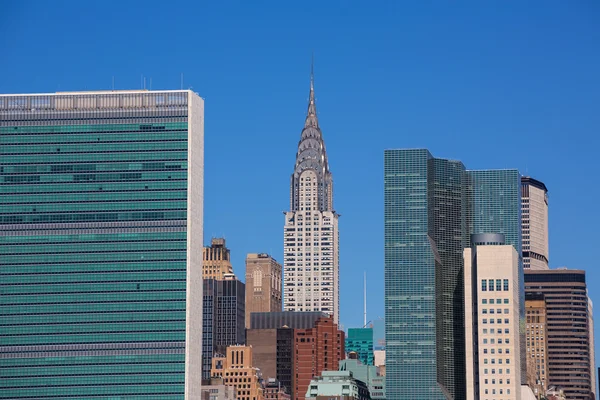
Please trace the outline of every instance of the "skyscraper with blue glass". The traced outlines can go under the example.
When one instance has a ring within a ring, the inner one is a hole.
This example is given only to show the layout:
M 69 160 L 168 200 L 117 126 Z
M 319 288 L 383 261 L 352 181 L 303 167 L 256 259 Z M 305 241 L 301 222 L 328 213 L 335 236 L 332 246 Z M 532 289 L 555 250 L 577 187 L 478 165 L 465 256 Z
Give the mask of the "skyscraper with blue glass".
M 434 158 L 427 150 L 422 149 L 388 150 L 384 153 L 385 227 L 386 388 L 388 398 L 433 399 L 465 399 L 465 365 L 463 249 L 470 245 L 470 235 L 474 233 L 504 233 L 508 244 L 514 245 L 517 252 L 521 255 L 520 216 L 520 186 L 518 172 L 514 170 L 466 171 L 462 162 Z
M 466 175 L 464 165 L 458 161 L 435 159 L 426 149 L 410 150 L 387 150 L 384 155 L 385 187 L 385 287 L 386 335 L 386 390 L 388 398 L 397 399 L 404 398 L 418 400 L 445 399 L 447 395 L 455 399 L 464 398 L 465 373 L 464 342 L 464 307 L 460 301 L 463 295 L 462 262 L 462 249 L 468 242 L 467 228 Z
M 202 326 L 203 168 L 204 101 L 192 91 L 176 91 L 114 91 L 0 96 L 0 376 L 0 399 L 48 399 L 83 398 L 106 399 L 200 399 Z

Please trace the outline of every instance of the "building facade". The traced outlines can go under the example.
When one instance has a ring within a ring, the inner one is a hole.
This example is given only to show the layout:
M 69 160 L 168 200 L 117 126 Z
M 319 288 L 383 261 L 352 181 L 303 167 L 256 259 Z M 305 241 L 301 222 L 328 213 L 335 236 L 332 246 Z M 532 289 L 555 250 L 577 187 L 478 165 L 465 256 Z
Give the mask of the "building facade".
M 549 233 L 548 210 L 548 190 L 544 183 L 530 177 L 521 176 L 522 214 L 522 227 L 523 253 L 522 253 L 524 269 L 545 270 L 549 269 Z
M 203 280 L 203 328 L 204 334 L 202 342 L 203 351 L 202 360 L 202 379 L 206 380 L 210 378 L 210 373 L 212 366 L 212 359 L 215 354 L 223 354 L 228 346 L 245 344 L 245 285 L 232 275 L 226 275 L 224 280 L 208 279 Z
M 588 300 L 585 271 L 577 270 L 557 269 L 559 270 L 530 270 L 525 273 L 525 293 L 542 294 L 546 300 L 547 316 L 547 358 L 549 375 L 548 380 L 551 387 L 564 389 L 567 400 L 587 400 L 595 397 L 595 390 L 592 386 L 593 365 L 590 352 L 590 333 L 588 309 Z
M 274 379 L 285 391 L 290 392 L 292 387 L 292 376 L 294 361 L 294 330 L 289 328 L 279 328 L 277 329 L 248 329 L 246 332 L 246 344 L 253 347 L 253 355 L 254 365 L 261 370 L 262 376 L 264 380 Z
M 253 355 L 251 346 L 234 345 L 227 347 L 225 354 L 213 358 L 213 367 L 211 372 L 211 376 L 217 378 L 221 378 L 225 386 L 234 386 L 237 400 L 264 400 L 263 387 L 261 380 L 260 371 L 253 364 Z
M 284 311 L 282 312 L 273 312 L 251 313 L 251 329 L 275 329 L 284 327 L 294 329 L 308 329 L 313 327 L 318 319 L 328 316 L 325 312 L 313 311 L 297 312 L 289 311 Z
M 418 400 L 445 399 L 447 394 L 455 399 L 464 399 L 465 377 L 464 304 L 462 300 L 464 295 L 462 271 L 463 263 L 463 249 L 469 242 L 467 231 L 466 170 L 461 162 L 433 158 L 426 149 L 409 150 L 386 150 L 384 154 L 385 226 L 385 292 L 386 358 L 386 393 L 390 399 L 407 398 Z
M 314 400 L 371 400 L 368 388 L 364 382 L 354 378 L 352 372 L 348 371 L 323 371 L 320 376 L 315 376 L 310 382 L 308 389 L 304 398 Z
M 185 91 L 112 91 L 0 96 L 0 268 L 2 344 L 0 348 L 0 399 L 86 398 L 99 396 L 141 399 L 196 399 L 201 397 L 202 286 L 201 281 L 203 218 L 203 160 L 204 102 L 196 93 Z
M 286 388 L 279 382 L 275 379 L 267 379 L 264 389 L 264 396 L 265 400 L 288 400 L 292 398 L 288 392 L 287 394 Z
M 203 385 L 202 390 L 204 396 L 205 394 L 208 400 L 236 400 L 236 388 L 233 386 L 227 386 L 223 384 L 223 378 L 214 378 L 210 380 L 210 384 Z
M 292 374 L 292 389 L 291 391 L 292 399 L 302 399 L 306 393 L 309 384 L 312 378 L 319 375 L 322 371 L 337 370 L 339 361 L 345 358 L 344 339 L 344 332 L 339 330 L 331 315 L 317 319 L 313 328 L 305 329 L 294 329 L 294 362 Z
M 528 293 L 525 298 L 526 320 L 527 383 L 536 396 L 544 395 L 549 387 L 548 373 L 549 373 L 548 365 L 547 324 L 547 315 L 546 302 L 543 294 L 539 293 Z
M 290 211 L 285 213 L 284 240 L 284 310 L 289 311 L 323 311 L 333 316 L 337 324 L 339 316 L 339 247 L 338 216 L 333 207 L 333 179 L 329 167 L 325 145 L 317 116 L 314 89 L 314 80 L 311 72 L 311 80 L 308 110 L 297 151 L 294 171 L 291 177 L 290 194 Z
M 385 376 L 379 375 L 377 367 L 372 365 L 365 365 L 357 359 L 352 357 L 353 353 L 351 353 L 349 358 L 339 361 L 339 371 L 350 371 L 356 379 L 366 383 L 372 400 L 386 400 L 385 387 Z
M 521 400 L 521 368 L 519 323 L 520 319 L 519 254 L 512 245 L 505 245 L 504 234 L 478 234 L 472 236 L 472 247 L 464 250 L 466 357 L 466 400 L 489 400 L 501 398 L 507 400 Z
M 354 352 L 357 354 L 359 360 L 365 365 L 374 365 L 373 336 L 373 328 L 348 328 L 348 335 L 346 338 L 345 347 L 347 353 Z
M 267 254 L 248 254 L 246 258 L 246 299 L 245 303 L 246 315 L 246 329 L 250 328 L 250 316 L 252 312 L 278 312 L 282 311 L 282 267 L 276 260 Z
M 233 269 L 230 256 L 230 251 L 226 246 L 226 240 L 223 238 L 211 238 L 211 246 L 205 246 L 203 250 L 203 279 L 214 279 L 221 280 L 225 278 L 225 276 L 233 274 Z

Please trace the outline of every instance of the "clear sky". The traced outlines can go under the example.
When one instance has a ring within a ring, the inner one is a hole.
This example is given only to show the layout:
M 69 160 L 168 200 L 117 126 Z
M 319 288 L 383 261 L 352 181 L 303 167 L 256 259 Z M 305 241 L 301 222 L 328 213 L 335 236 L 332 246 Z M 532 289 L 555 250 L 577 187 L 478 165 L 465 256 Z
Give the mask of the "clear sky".
M 269 252 L 282 261 L 284 210 L 289 209 L 289 184 L 307 106 L 311 52 L 315 53 L 315 67 L 317 106 L 335 183 L 335 208 L 341 215 L 341 320 L 346 328 L 362 324 L 362 274 L 368 270 L 368 319 L 383 316 L 383 149 L 426 147 L 437 157 L 461 159 L 469 169 L 515 168 L 546 183 L 550 191 L 550 266 L 586 269 L 591 295 L 600 309 L 600 272 L 597 249 L 600 220 L 597 203 L 600 196 L 598 152 L 600 129 L 600 3 L 596 1 L 492 1 L 455 2 L 439 1 L 320 2 L 298 1 L 155 1 L 0 1 L 0 93 L 111 89 L 113 78 L 117 89 L 140 89 L 142 74 L 151 89 L 179 89 L 184 72 L 184 88 L 191 88 L 205 98 L 205 241 L 224 234 L 232 251 L 235 272 L 243 279 L 246 252 Z

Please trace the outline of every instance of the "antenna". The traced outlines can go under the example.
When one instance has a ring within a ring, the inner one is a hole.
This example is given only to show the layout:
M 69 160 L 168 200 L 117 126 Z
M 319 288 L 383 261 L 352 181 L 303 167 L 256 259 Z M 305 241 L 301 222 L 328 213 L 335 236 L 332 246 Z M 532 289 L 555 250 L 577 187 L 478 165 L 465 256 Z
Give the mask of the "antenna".
M 149 90 L 152 90 L 152 78 L 150 78 L 150 81 Z
M 366 327 L 367 323 L 367 296 L 366 271 L 364 273 L 364 318 L 363 323 L 364 321 L 363 327 Z
M 143 87 L 143 78 L 144 80 L 143 75 L 142 73 L 141 76 L 140 83 L 142 89 Z
M 143 89 L 146 90 L 146 77 L 144 77 L 143 82 Z
M 184 75 L 182 71 L 181 76 L 181 90 L 183 90 L 184 79 Z

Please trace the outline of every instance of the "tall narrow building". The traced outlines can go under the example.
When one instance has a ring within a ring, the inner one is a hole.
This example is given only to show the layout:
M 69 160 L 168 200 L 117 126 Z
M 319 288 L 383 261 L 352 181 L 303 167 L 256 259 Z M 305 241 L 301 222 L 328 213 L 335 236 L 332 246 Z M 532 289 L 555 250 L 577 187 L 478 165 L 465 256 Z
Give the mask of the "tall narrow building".
M 226 276 L 233 274 L 233 270 L 231 262 L 230 251 L 226 246 L 226 242 L 224 238 L 212 238 L 210 246 L 205 246 L 203 250 L 203 279 L 215 279 L 220 280 L 225 279 Z
M 280 312 L 282 308 L 281 287 L 282 267 L 274 258 L 269 255 L 264 253 L 259 254 L 248 254 L 246 260 L 246 289 L 245 310 L 246 315 L 245 322 L 246 329 L 250 329 L 251 313 L 256 312 Z
M 167 399 L 198 399 L 201 395 L 203 185 L 204 101 L 189 90 L 165 91 L 134 90 L 21 95 L 0 95 L 0 303 L 0 399 L 77 399 L 90 398 Z
M 284 240 L 284 311 L 322 311 L 333 316 L 337 324 L 339 316 L 339 274 L 338 215 L 333 209 L 333 180 L 329 167 L 325 145 L 317 117 L 314 88 L 314 76 L 311 71 L 309 101 L 307 114 L 298 147 L 294 171 L 291 177 L 290 198 L 290 211 L 285 213 Z
M 549 267 L 549 245 L 548 210 L 548 190 L 544 183 L 533 178 L 525 176 L 521 178 L 522 202 L 522 224 L 523 246 L 522 252 L 524 269 L 539 270 L 547 270 Z

